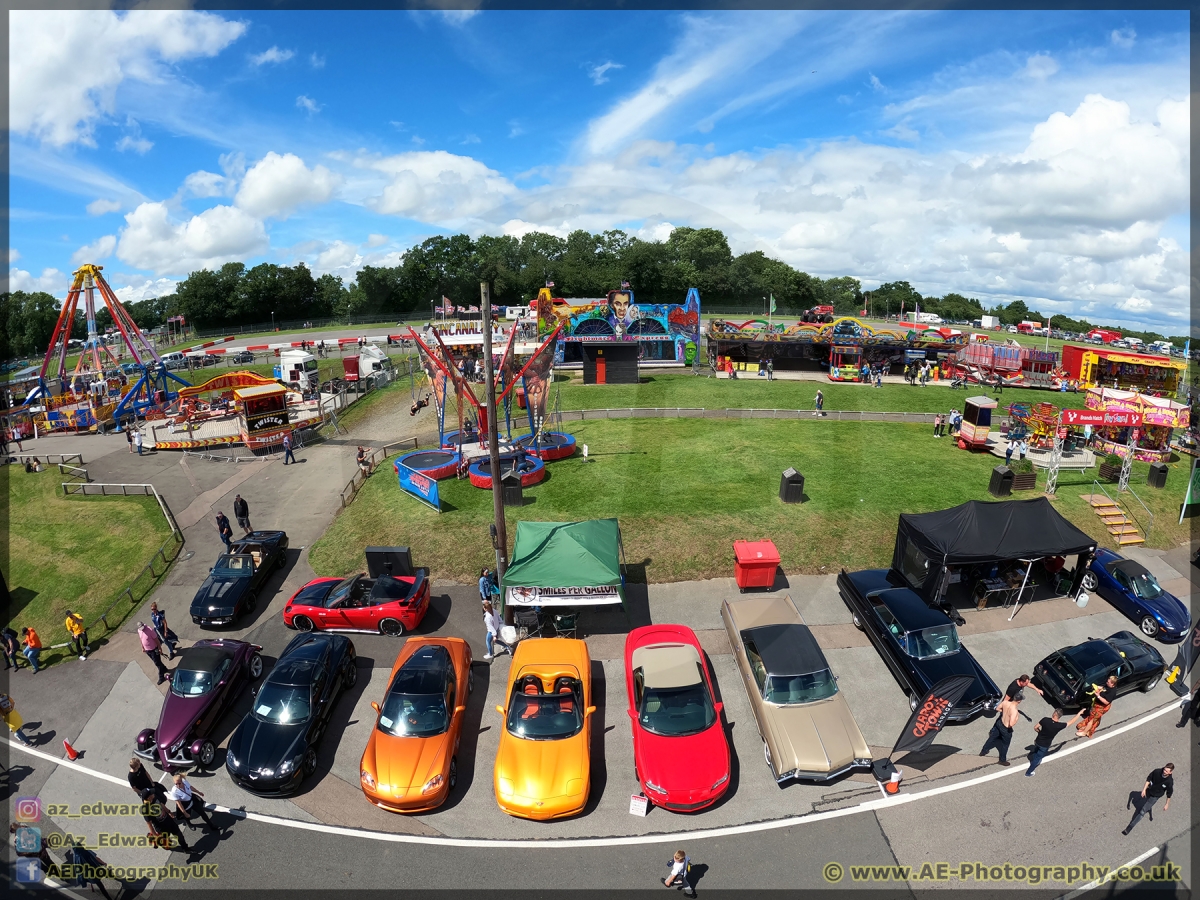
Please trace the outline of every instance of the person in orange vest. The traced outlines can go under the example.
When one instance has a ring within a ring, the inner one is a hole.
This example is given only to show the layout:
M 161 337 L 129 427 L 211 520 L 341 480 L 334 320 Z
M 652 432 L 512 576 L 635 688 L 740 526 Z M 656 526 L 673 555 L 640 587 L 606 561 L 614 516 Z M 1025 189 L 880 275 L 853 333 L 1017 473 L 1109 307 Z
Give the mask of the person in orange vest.
M 43 645 L 40 638 L 35 630 L 30 627 L 24 627 L 22 631 L 24 648 L 22 652 L 30 662 L 34 673 L 37 673 L 40 669 L 38 661 Z

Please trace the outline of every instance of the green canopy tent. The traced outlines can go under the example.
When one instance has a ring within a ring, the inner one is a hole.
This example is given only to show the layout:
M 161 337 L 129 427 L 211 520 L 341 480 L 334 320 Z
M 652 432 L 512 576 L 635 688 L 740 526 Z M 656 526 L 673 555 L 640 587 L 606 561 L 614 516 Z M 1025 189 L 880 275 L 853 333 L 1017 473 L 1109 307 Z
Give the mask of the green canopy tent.
M 624 609 L 623 549 L 617 519 L 601 519 L 578 522 L 519 522 L 511 561 L 502 580 L 500 598 L 501 610 L 506 605 L 576 607 L 620 603 Z

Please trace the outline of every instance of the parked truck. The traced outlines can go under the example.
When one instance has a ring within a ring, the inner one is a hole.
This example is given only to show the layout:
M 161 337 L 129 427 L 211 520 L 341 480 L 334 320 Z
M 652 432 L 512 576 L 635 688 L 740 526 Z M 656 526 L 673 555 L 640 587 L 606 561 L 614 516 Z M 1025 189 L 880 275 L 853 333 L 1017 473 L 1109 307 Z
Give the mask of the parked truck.
M 983 315 L 980 319 L 980 323 L 979 327 L 985 330 L 998 330 L 1001 325 L 999 318 L 997 316 Z
M 369 344 L 362 347 L 357 355 L 343 357 L 344 380 L 348 382 L 354 382 L 365 379 L 369 376 L 385 370 L 390 370 L 394 367 L 389 357 L 375 345 Z
M 279 351 L 280 364 L 274 368 L 274 376 L 282 382 L 303 392 L 319 390 L 318 362 L 312 354 L 304 350 L 291 349 Z

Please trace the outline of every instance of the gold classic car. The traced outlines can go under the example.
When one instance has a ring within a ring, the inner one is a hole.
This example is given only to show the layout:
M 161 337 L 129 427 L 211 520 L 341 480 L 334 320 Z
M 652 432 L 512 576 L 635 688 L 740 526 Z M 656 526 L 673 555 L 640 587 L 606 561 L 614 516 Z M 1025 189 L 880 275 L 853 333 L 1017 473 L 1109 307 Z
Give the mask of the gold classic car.
M 827 781 L 854 769 L 870 769 L 871 753 L 823 653 L 789 596 L 725 600 L 720 613 L 745 685 L 763 744 L 766 761 L 778 784 L 791 779 Z

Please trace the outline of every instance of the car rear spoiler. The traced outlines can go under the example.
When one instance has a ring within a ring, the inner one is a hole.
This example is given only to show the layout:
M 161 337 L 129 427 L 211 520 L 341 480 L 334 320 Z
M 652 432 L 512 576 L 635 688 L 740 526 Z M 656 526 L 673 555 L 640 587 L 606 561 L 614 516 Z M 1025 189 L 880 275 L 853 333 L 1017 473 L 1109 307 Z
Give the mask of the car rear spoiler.
M 406 599 L 410 600 L 419 595 L 424 583 L 429 578 L 430 570 L 428 567 L 415 567 L 415 579 L 413 583 L 413 588 Z

